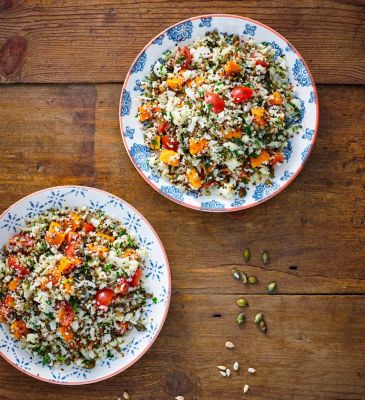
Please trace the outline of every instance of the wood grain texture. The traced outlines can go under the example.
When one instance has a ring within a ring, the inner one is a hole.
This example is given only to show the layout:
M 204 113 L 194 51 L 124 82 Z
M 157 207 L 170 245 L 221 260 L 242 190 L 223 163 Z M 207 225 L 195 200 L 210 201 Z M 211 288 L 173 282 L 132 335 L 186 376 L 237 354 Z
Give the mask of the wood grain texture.
M 365 56 L 364 47 L 365 25 L 365 5 L 363 1 L 315 0 L 292 1 L 250 0 L 179 1 L 157 0 L 148 1 L 142 0 L 90 0 L 58 1 L 42 0 L 0 0 L 0 82 L 122 82 L 127 70 L 138 53 L 156 34 L 183 19 L 208 13 L 231 13 L 249 17 L 265 23 L 283 34 L 302 54 L 318 83 L 365 84 Z
M 42 85 L 32 86 L 32 90 L 25 86 L 0 86 L 0 175 L 0 208 L 4 209 L 18 199 L 36 190 L 49 186 L 74 183 L 95 186 L 120 196 L 140 210 L 150 221 L 163 241 L 172 267 L 174 288 L 186 291 L 229 293 L 237 291 L 236 282 L 221 287 L 220 282 L 235 266 L 258 276 L 262 284 L 271 280 L 280 282 L 280 293 L 364 293 L 365 283 L 364 254 L 365 226 L 365 150 L 363 145 L 364 109 L 363 100 L 365 88 L 326 86 L 319 88 L 321 120 L 318 140 L 309 161 L 300 175 L 285 191 L 262 205 L 240 212 L 223 215 L 198 212 L 184 208 L 163 197 L 146 184 L 132 165 L 122 144 L 117 117 L 117 108 L 120 85 Z M 253 255 L 250 268 L 243 265 L 242 249 L 249 246 Z M 263 267 L 260 254 L 264 250 L 270 251 L 270 266 Z M 252 294 L 260 290 L 262 286 L 250 288 Z
M 156 342 L 145 356 L 125 372 L 107 381 L 82 387 L 60 387 L 37 381 L 17 371 L 1 359 L 0 364 L 1 400 L 77 400 L 116 400 L 127 388 L 132 400 L 171 400 L 178 395 L 184 395 L 186 400 L 204 400 L 217 399 L 234 400 L 246 398 L 242 393 L 243 384 L 247 383 L 251 386 L 247 398 L 257 400 L 309 400 L 313 399 L 340 400 L 355 400 L 365 399 L 365 360 L 363 356 L 365 351 L 365 296 L 275 296 L 269 299 L 264 296 L 246 296 L 251 305 L 246 309 L 247 323 L 242 330 L 232 323 L 239 311 L 235 303 L 236 297 L 229 295 L 179 295 L 175 293 L 172 300 L 171 308 L 165 327 Z M 231 378 L 224 378 L 219 375 L 216 365 L 224 365 L 231 368 L 236 359 L 241 365 L 241 372 L 233 372 Z M 259 310 L 265 314 L 268 327 L 267 335 L 262 334 L 252 322 L 254 316 Z M 232 341 L 237 347 L 230 351 L 225 348 L 226 339 Z M 247 367 L 254 367 L 257 371 L 255 375 L 248 375 Z

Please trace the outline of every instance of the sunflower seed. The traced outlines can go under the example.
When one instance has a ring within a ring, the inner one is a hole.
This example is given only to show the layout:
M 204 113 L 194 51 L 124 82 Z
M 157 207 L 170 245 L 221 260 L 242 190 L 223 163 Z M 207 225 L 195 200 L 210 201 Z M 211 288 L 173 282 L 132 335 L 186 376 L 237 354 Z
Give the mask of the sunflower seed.
M 228 376 L 227 375 L 225 371 L 219 371 L 222 376 L 224 377 Z
M 241 273 L 235 269 L 232 269 L 232 272 L 231 272 L 233 279 L 238 280 L 242 279 L 241 278 Z
M 250 250 L 247 248 L 245 248 L 243 252 L 243 256 L 247 264 L 250 260 L 251 256 Z
M 236 301 L 236 302 L 239 307 L 243 308 L 248 306 L 249 305 L 248 301 L 244 298 L 241 298 Z
M 243 313 L 241 313 L 237 316 L 236 321 L 237 325 L 241 327 L 242 327 L 243 323 L 244 325 L 245 319 L 245 314 Z
M 248 372 L 251 374 L 253 374 L 257 371 L 253 368 L 248 368 Z
M 227 368 L 224 366 L 217 366 L 218 369 L 222 371 L 226 371 Z
M 263 320 L 263 315 L 261 312 L 257 314 L 256 315 L 254 319 L 254 321 L 257 325 L 258 324 Z
M 236 361 L 233 365 L 233 369 L 236 371 L 238 371 L 240 368 L 240 366 L 238 362 Z
M 226 348 L 230 349 L 234 349 L 235 347 L 235 346 L 232 342 L 228 341 L 227 341 L 225 345 L 226 347 Z
M 124 399 L 126 400 L 130 399 L 129 393 L 126 391 L 124 391 L 123 396 Z
M 277 288 L 276 282 L 270 282 L 267 286 L 266 288 L 268 293 L 272 293 L 276 290 L 276 286 Z
M 260 330 L 264 333 L 268 332 L 267 331 L 267 327 L 266 323 L 264 319 L 262 319 L 259 324 Z
M 228 369 L 226 371 L 226 376 L 229 377 L 230 377 L 231 373 L 231 371 L 232 370 Z
M 267 265 L 269 262 L 269 255 L 265 250 L 262 254 L 262 259 L 264 264 Z
M 258 278 L 255 276 L 249 276 L 248 279 L 248 283 L 251 284 L 257 284 L 258 282 Z
M 243 388 L 243 393 L 246 394 L 249 390 L 249 385 L 247 384 L 245 384 Z
M 248 281 L 248 278 L 246 274 L 242 272 L 241 273 L 241 278 L 244 285 L 246 285 Z

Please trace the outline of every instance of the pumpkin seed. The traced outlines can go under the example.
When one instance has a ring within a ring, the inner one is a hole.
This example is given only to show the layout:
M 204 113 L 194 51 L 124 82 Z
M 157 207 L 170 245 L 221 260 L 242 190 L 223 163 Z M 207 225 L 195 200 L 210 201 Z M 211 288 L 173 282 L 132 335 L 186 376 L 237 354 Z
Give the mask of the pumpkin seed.
M 247 264 L 250 261 L 251 255 L 249 248 L 245 248 L 243 252 L 243 256 Z
M 227 341 L 225 345 L 226 347 L 226 348 L 230 349 L 234 349 L 235 347 L 235 346 L 232 342 L 228 341 Z
M 257 371 L 253 368 L 248 368 L 248 372 L 251 374 L 253 374 Z
M 241 278 L 244 285 L 246 285 L 248 281 L 248 278 L 246 274 L 242 272 L 241 273 Z
M 261 320 L 259 324 L 260 330 L 264 333 L 268 332 L 267 331 L 267 326 L 265 320 L 263 320 L 265 319 Z
M 263 319 L 263 315 L 261 312 L 257 314 L 256 315 L 254 319 L 255 324 L 259 324 Z
M 266 288 L 268 293 L 272 293 L 276 290 L 277 284 L 276 286 L 276 282 L 272 282 L 268 284 Z
M 233 279 L 238 280 L 242 279 L 241 278 L 241 273 L 235 269 L 232 269 L 232 275 Z
M 126 391 L 124 391 L 123 396 L 124 399 L 126 400 L 130 399 L 129 393 Z
M 255 276 L 249 276 L 248 279 L 248 283 L 251 284 L 257 284 L 258 282 L 258 278 Z
M 245 314 L 243 313 L 241 313 L 237 316 L 236 321 L 237 325 L 241 327 L 242 327 L 242 326 L 245 321 Z
M 219 371 L 222 376 L 224 377 L 228 376 L 227 375 L 225 371 Z
M 249 390 L 249 385 L 247 384 L 245 384 L 243 388 L 243 393 L 246 394 Z
M 248 301 L 244 298 L 241 298 L 236 301 L 236 302 L 239 307 L 243 308 L 248 306 L 249 305 Z
M 175 400 L 184 400 L 184 396 L 177 396 L 176 395 Z
M 262 259 L 264 264 L 267 265 L 269 262 L 269 255 L 265 250 L 262 254 Z
M 238 362 L 236 361 L 233 365 L 233 369 L 236 371 L 238 371 L 240 368 L 240 366 Z
M 226 371 L 227 368 L 225 366 L 219 365 L 221 366 L 217 366 L 218 369 L 222 371 Z
M 231 373 L 231 371 L 232 370 L 228 369 L 226 371 L 226 376 L 229 377 L 230 377 Z

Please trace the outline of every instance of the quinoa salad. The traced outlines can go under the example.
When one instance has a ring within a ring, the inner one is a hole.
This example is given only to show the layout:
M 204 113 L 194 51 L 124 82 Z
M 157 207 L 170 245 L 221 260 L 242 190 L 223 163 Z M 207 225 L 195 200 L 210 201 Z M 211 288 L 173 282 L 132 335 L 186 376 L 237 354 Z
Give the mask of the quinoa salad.
M 25 227 L 5 244 L 0 254 L 1 301 L 0 306 L 1 322 L 7 324 L 14 338 L 20 340 L 23 347 L 33 355 L 40 357 L 42 363 L 50 365 L 74 365 L 91 369 L 99 358 L 112 357 L 121 352 L 122 345 L 125 341 L 125 335 L 130 329 L 146 330 L 143 316 L 144 306 L 148 298 L 155 302 L 155 298 L 143 288 L 144 259 L 148 256 L 146 249 L 138 245 L 133 235 L 128 233 L 122 223 L 101 211 L 93 211 L 85 207 L 79 209 L 51 209 L 28 221 Z
M 275 49 L 268 42 L 256 43 L 253 39 L 245 40 L 240 36 L 212 31 L 188 45 L 167 50 L 155 64 L 152 71 L 141 84 L 142 92 L 140 96 L 137 117 L 142 124 L 145 143 L 151 150 L 149 162 L 152 169 L 183 190 L 205 195 L 216 193 L 228 199 L 234 195 L 245 196 L 249 182 L 254 184 L 274 178 L 275 165 L 285 162 L 284 150 L 288 145 L 288 140 L 300 129 L 301 113 L 301 103 L 295 94 L 289 79 L 287 62 L 284 55 L 277 55 Z

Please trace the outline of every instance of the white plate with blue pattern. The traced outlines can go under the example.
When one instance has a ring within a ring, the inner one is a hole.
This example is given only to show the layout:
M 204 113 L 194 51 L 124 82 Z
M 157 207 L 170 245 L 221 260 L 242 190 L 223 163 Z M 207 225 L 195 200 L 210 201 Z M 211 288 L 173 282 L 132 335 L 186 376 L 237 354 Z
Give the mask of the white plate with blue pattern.
M 156 233 L 145 217 L 130 205 L 116 196 L 94 188 L 79 186 L 61 186 L 42 190 L 25 197 L 6 210 L 0 217 L 0 227 L 1 247 L 11 237 L 20 230 L 26 220 L 50 208 L 77 207 L 87 206 L 92 209 L 101 209 L 106 213 L 114 216 L 122 222 L 130 232 L 135 234 L 139 244 L 145 246 L 148 251 L 144 276 L 145 287 L 158 299 L 156 305 L 149 299 L 145 311 L 147 331 L 139 332 L 134 329 L 126 336 L 126 342 L 122 350 L 124 356 L 116 356 L 112 359 L 100 360 L 92 370 L 74 367 L 64 369 L 51 367 L 43 365 L 40 358 L 34 357 L 20 347 L 20 343 L 11 336 L 6 324 L 0 324 L 0 354 L 11 364 L 23 372 L 35 378 L 52 383 L 74 385 L 92 383 L 109 378 L 125 370 L 139 359 L 149 348 L 157 337 L 164 323 L 168 311 L 171 292 L 171 281 L 168 260 L 162 244 Z
M 316 87 L 308 67 L 296 49 L 280 34 L 262 23 L 244 17 L 222 14 L 214 14 L 195 17 L 175 24 L 162 32 L 149 42 L 136 58 L 128 73 L 121 93 L 119 113 L 122 138 L 130 158 L 137 170 L 148 183 L 161 194 L 178 203 L 187 207 L 203 211 L 224 212 L 236 211 L 248 208 L 267 200 L 277 194 L 292 182 L 301 170 L 313 147 L 317 135 L 319 115 Z M 149 165 L 148 161 L 151 154 L 150 150 L 144 143 L 142 126 L 136 117 L 138 106 L 138 97 L 141 92 L 141 82 L 152 69 L 155 63 L 160 59 L 163 52 L 177 45 L 181 46 L 192 43 L 195 39 L 214 29 L 231 34 L 239 34 L 246 38 L 253 38 L 258 42 L 268 41 L 276 50 L 277 55 L 285 54 L 289 67 L 289 77 L 294 87 L 295 93 L 302 103 L 301 124 L 303 128 L 290 140 L 285 152 L 286 161 L 275 168 L 275 177 L 270 184 L 262 183 L 256 185 L 250 184 L 245 198 L 235 197 L 231 199 L 225 199 L 218 195 L 198 196 L 197 191 L 184 192 L 154 172 Z

